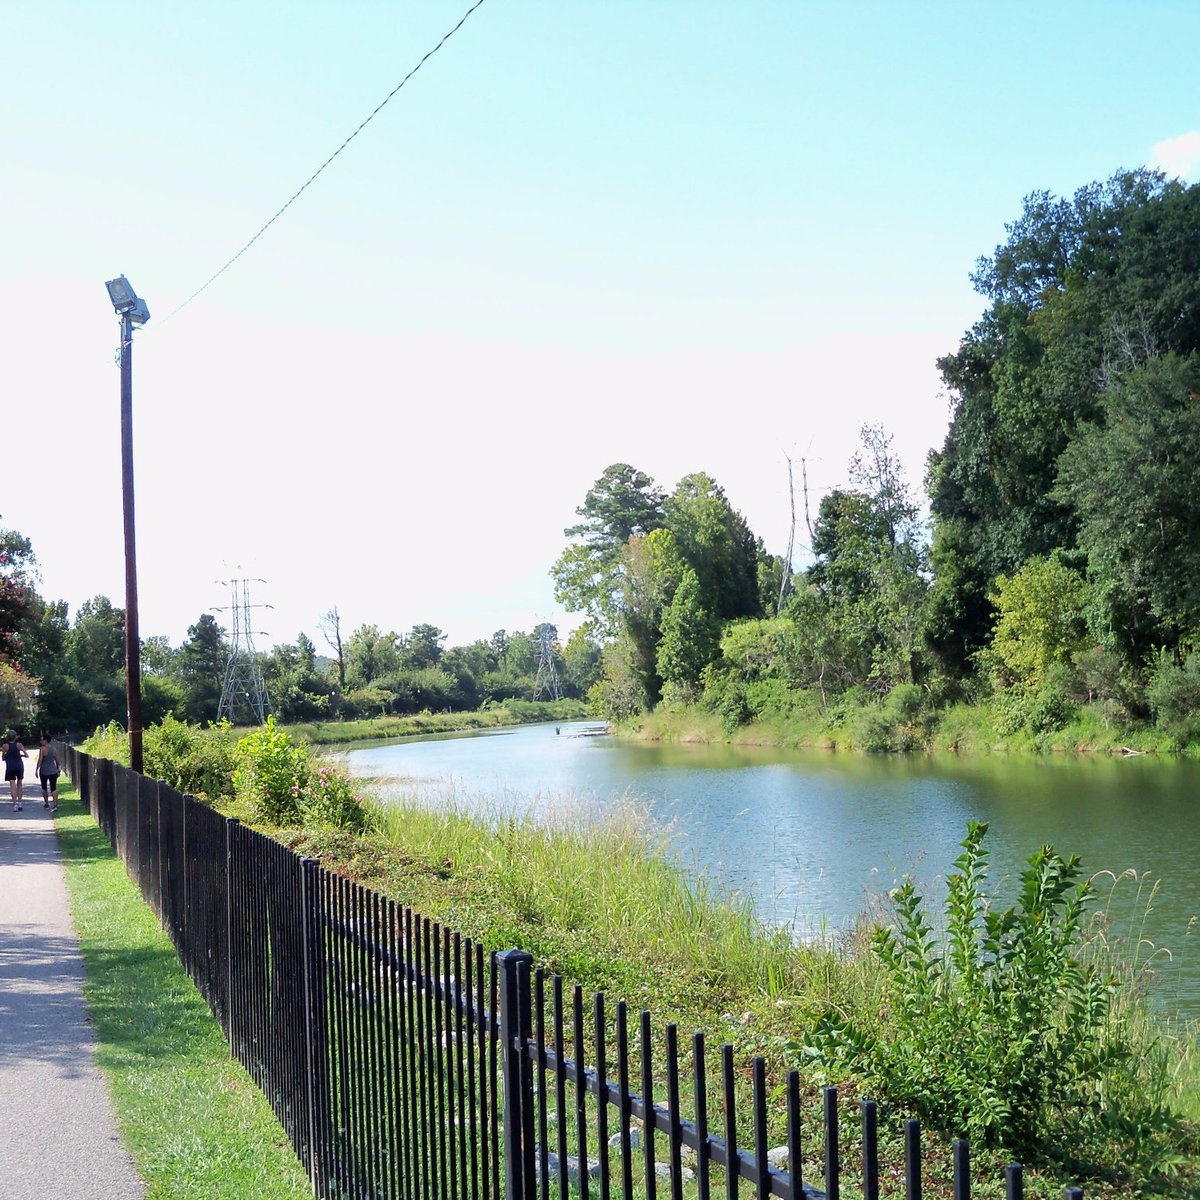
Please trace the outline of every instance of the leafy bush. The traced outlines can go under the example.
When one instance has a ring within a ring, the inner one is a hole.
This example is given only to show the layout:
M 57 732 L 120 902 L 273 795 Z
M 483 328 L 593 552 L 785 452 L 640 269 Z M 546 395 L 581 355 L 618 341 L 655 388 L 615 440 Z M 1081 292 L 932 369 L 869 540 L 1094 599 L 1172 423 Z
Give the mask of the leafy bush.
M 178 720 L 168 713 L 158 725 L 147 728 L 144 737 L 144 770 L 147 775 L 165 782 L 180 791 L 210 799 L 233 796 L 233 776 L 237 763 L 236 740 L 228 720 L 205 728 Z
M 380 687 L 370 686 L 351 690 L 340 698 L 340 715 L 346 719 L 353 720 L 386 715 L 393 695 Z
M 900 684 L 891 689 L 881 704 L 866 706 L 855 714 L 853 725 L 855 740 L 867 752 L 903 752 L 921 748 L 927 740 L 928 730 L 924 717 L 926 697 L 922 689 L 915 684 Z
M 308 775 L 306 783 L 297 790 L 297 807 L 305 825 L 313 825 L 347 830 L 357 833 L 364 832 L 370 824 L 368 811 L 349 780 L 332 766 L 322 765 Z
M 127 731 L 116 721 L 111 719 L 106 725 L 96 727 L 91 735 L 81 743 L 80 749 L 91 756 L 129 765 L 129 748 Z
M 897 926 L 875 931 L 871 947 L 884 968 L 886 1007 L 870 1024 L 828 1012 L 803 1050 L 828 1074 L 853 1074 L 886 1101 L 918 1116 L 932 1128 L 1031 1158 L 1085 1154 L 1090 1135 L 1098 1145 L 1124 1135 L 1123 1154 L 1133 1155 L 1146 1146 L 1145 1132 L 1170 1123 L 1170 1116 L 1143 1098 L 1125 1014 L 1110 1006 L 1114 976 L 1086 960 L 1084 918 L 1091 884 L 1081 882 L 1078 858 L 1064 859 L 1048 846 L 1036 851 L 1022 875 L 1018 904 L 1000 912 L 986 893 L 986 824 L 972 822 L 947 887 L 944 938 L 936 937 L 911 879 L 893 893 Z
M 1035 737 L 1043 736 L 1064 728 L 1078 715 L 1078 705 L 1072 696 L 1075 680 L 1073 669 L 1058 664 L 1047 672 L 1045 682 L 1040 691 L 1029 692 L 1016 689 L 998 696 L 996 703 L 998 731 L 1007 737 L 1025 730 Z
M 273 717 L 268 717 L 265 725 L 240 739 L 237 744 L 238 765 L 234 774 L 236 792 L 247 799 L 259 819 L 278 826 L 297 824 L 300 817 L 300 795 L 307 786 L 310 772 L 308 753 L 305 747 L 294 745 L 288 734 L 276 725 Z
M 1044 690 L 1047 673 L 1054 664 L 1066 663 L 1085 643 L 1082 613 L 1086 584 L 1081 575 L 1056 557 L 1044 558 L 1032 557 L 1011 577 L 1000 575 L 996 581 L 996 593 L 989 597 L 998 612 L 990 653 L 991 662 L 1005 683 L 1015 683 L 1023 690 L 1035 693 Z
M 1200 653 L 1191 653 L 1179 664 L 1163 651 L 1154 665 L 1146 695 L 1157 727 L 1173 739 L 1179 748 L 1200 740 Z

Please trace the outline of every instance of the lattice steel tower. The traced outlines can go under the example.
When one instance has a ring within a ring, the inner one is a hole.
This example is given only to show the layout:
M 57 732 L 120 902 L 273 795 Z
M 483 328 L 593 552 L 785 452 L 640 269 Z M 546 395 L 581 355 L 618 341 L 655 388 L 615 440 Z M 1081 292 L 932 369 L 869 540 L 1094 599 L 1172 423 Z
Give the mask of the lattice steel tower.
M 216 611 L 232 613 L 232 636 L 218 709 L 218 721 L 227 717 L 233 725 L 252 714 L 260 725 L 265 723 L 271 705 L 253 641 L 250 616 L 252 608 L 272 608 L 267 604 L 250 605 L 248 584 L 265 580 L 232 579 L 218 582 L 230 588 L 231 604 Z
M 540 699 L 547 692 L 552 700 L 562 700 L 562 691 L 554 657 L 554 644 L 557 639 L 557 629 L 551 624 L 541 624 L 537 630 L 539 641 L 539 661 L 534 690 L 533 699 Z

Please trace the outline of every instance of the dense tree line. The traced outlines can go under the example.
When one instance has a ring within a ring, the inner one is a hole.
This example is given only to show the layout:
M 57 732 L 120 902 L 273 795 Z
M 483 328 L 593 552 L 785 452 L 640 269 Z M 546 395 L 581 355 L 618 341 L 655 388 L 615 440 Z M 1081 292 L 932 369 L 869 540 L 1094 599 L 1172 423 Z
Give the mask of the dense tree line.
M 909 489 L 884 428 L 865 427 L 845 485 L 822 497 L 811 532 L 811 561 L 802 573 L 766 549 L 714 478 L 688 473 L 669 493 L 627 462 L 610 465 L 587 492 L 551 573 L 558 601 L 584 621 L 563 646 L 552 626 L 449 647 L 436 625 L 417 625 L 403 635 L 371 624 L 346 632 L 334 607 L 318 623 L 326 655 L 306 635 L 261 657 L 273 710 L 284 721 L 474 708 L 538 693 L 541 646 L 548 641 L 562 694 L 588 697 L 597 711 L 613 718 L 694 705 L 717 711 L 729 727 L 757 719 L 824 719 L 874 707 L 884 719 L 866 723 L 863 745 L 909 745 L 895 730 L 926 730 L 947 705 L 961 700 L 992 705 L 1004 732 L 1054 730 L 1085 711 L 1111 723 L 1153 722 L 1179 743 L 1200 739 L 1200 190 L 1139 170 L 1081 188 L 1071 199 L 1035 192 L 972 278 L 988 307 L 939 366 L 953 406 L 945 443 L 928 455 L 927 506 Z M 102 596 L 85 603 L 70 622 L 65 605 L 38 598 L 32 547 L 19 533 L 0 531 L 0 701 L 52 728 L 87 728 L 123 713 L 123 614 Z M 205 721 L 215 716 L 228 646 L 212 615 L 204 614 L 177 649 L 154 637 L 143 645 L 145 713 Z
M 1200 730 L 1200 554 L 1200 189 L 1137 170 L 1082 188 L 1070 200 L 1035 192 L 994 253 L 980 260 L 973 279 L 989 308 L 939 366 L 954 406 L 945 444 L 928 456 L 928 522 L 900 473 L 885 430 L 866 427 L 846 485 L 823 497 L 812 533 L 812 563 L 795 580 L 762 547 L 714 480 L 691 474 L 668 496 L 632 465 L 615 463 L 588 492 L 553 574 L 558 597 L 604 643 L 603 674 L 593 696 L 612 717 L 693 701 L 717 710 L 731 723 L 814 710 L 835 717 L 839 705 L 877 703 L 901 719 L 963 698 L 995 704 L 1007 729 L 1052 730 L 1087 708 L 1109 722 L 1153 721 L 1183 742 Z
M 577 636 L 560 646 L 555 626 L 538 627 L 530 633 L 498 631 L 489 639 L 446 649 L 446 635 L 434 625 L 419 624 L 403 635 L 366 624 L 343 635 L 339 613 L 335 607 L 323 615 L 319 628 L 332 654 L 323 656 L 307 634 L 258 656 L 272 711 L 280 723 L 470 709 L 504 701 L 584 696 L 595 679 L 600 648 Z M 65 601 L 46 602 L 36 593 L 36 562 L 29 541 L 13 531 L 0 531 L 0 722 L 58 732 L 86 732 L 114 720 L 123 724 L 126 713 L 124 670 L 125 614 L 100 595 L 82 604 L 71 621 Z M 216 719 L 231 646 L 212 613 L 201 614 L 177 648 L 162 636 L 146 637 L 141 645 L 143 721 L 149 726 L 169 715 L 200 725 Z M 551 695 L 545 672 L 539 683 L 543 641 L 549 647 L 558 696 Z

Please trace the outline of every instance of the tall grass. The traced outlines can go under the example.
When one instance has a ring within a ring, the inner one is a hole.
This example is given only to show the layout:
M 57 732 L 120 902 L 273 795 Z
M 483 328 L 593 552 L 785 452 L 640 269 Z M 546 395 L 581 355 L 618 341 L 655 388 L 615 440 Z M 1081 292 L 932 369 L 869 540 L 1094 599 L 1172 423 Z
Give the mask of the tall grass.
M 708 1031 L 711 1047 L 723 1040 L 733 1043 L 740 1063 L 761 1054 L 775 1083 L 794 1065 L 808 1076 L 815 1064 L 797 1056 L 797 1047 L 823 1014 L 878 1028 L 891 1020 L 886 974 L 871 946 L 871 928 L 890 919 L 888 910 L 875 912 L 855 930 L 806 944 L 759 920 L 745 898 L 725 893 L 717 880 L 686 872 L 673 854 L 671 828 L 658 826 L 629 797 L 604 808 L 572 796 L 538 797 L 535 812 L 517 797 L 486 797 L 410 787 L 390 797 L 377 815 L 375 840 L 339 841 L 313 834 L 304 850 L 337 860 L 354 875 L 492 948 L 519 946 L 566 981 L 652 1011 L 656 1022 Z M 1175 1123 L 1197 1113 L 1196 1029 L 1152 1011 L 1145 1000 L 1148 974 L 1164 967 L 1168 955 L 1147 942 L 1137 922 L 1155 895 L 1148 881 L 1134 877 L 1111 878 L 1079 953 L 1113 981 L 1113 1026 L 1141 1063 L 1142 1108 L 1164 1113 L 1150 1131 L 1157 1144 L 1144 1156 L 1159 1184 L 1170 1165 Z M 1179 1126 L 1179 1170 L 1191 1179 L 1199 1166 L 1190 1132 Z M 1127 1130 L 1112 1162 L 1114 1179 L 1127 1164 L 1130 1142 Z
M 688 877 L 669 856 L 669 829 L 658 827 L 627 797 L 598 814 L 594 807 L 569 796 L 556 797 L 535 815 L 517 814 L 500 798 L 483 804 L 450 794 L 433 809 L 416 797 L 387 805 L 380 822 L 386 840 L 421 859 L 438 862 L 448 877 L 471 879 L 470 894 L 451 898 L 443 915 L 498 944 L 520 944 L 569 979 L 595 986 L 598 979 L 642 996 L 662 995 L 667 979 L 682 993 L 700 984 L 710 1001 L 778 992 L 795 971 L 796 958 L 818 953 L 796 948 L 785 930 L 770 930 L 757 920 L 748 901 L 720 894 L 712 880 Z

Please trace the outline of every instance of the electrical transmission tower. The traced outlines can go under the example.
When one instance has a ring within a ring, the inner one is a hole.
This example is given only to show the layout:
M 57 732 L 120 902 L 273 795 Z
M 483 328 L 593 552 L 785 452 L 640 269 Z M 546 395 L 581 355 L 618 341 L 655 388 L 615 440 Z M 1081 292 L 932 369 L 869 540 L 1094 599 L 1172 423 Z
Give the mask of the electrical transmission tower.
M 216 581 L 230 588 L 231 604 L 227 607 L 218 607 L 216 611 L 232 613 L 232 635 L 218 710 L 218 721 L 227 717 L 232 724 L 249 723 L 246 719 L 252 714 L 260 725 L 265 724 L 269 708 L 269 699 L 254 644 L 250 615 L 252 609 L 274 607 L 266 604 L 250 605 L 248 584 L 265 580 L 232 579 Z
M 558 633 L 553 625 L 543 624 L 538 627 L 539 645 L 539 661 L 533 697 L 536 701 L 546 694 L 553 700 L 562 700 L 562 691 L 554 656 L 554 644 Z

